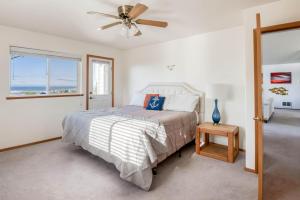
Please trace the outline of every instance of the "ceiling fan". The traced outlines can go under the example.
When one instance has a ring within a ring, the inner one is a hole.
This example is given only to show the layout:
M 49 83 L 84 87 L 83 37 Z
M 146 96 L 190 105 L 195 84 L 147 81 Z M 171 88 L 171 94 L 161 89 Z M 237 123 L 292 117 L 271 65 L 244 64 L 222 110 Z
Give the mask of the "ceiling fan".
M 142 35 L 142 33 L 138 27 L 137 24 L 152 26 L 164 28 L 168 26 L 168 23 L 163 21 L 159 21 L 143 19 L 137 19 L 141 14 L 145 12 L 148 8 L 145 4 L 138 3 L 134 6 L 128 5 L 123 5 L 118 7 L 118 16 L 116 15 L 107 14 L 99 12 L 91 11 L 87 12 L 87 14 L 99 15 L 112 18 L 118 20 L 118 21 L 102 26 L 97 29 L 102 30 L 107 29 L 117 25 L 122 25 L 121 34 L 122 35 L 128 37 L 134 36 L 138 36 Z

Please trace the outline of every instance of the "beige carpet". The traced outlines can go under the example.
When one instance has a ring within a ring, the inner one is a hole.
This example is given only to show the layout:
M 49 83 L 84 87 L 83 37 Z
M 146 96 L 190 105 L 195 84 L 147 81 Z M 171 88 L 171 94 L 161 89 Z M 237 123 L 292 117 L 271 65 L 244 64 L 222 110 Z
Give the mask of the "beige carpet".
M 70 145 L 63 144 L 59 141 L 55 141 L 11 151 L 0 153 L 0 200 L 60 200 L 64 199 L 73 200 L 117 200 L 121 199 L 128 200 L 182 200 L 186 199 L 193 200 L 252 200 L 256 199 L 257 191 L 257 175 L 244 171 L 244 155 L 240 154 L 238 160 L 233 164 L 228 163 L 204 157 L 197 156 L 194 152 L 194 146 L 190 145 L 185 148 L 182 153 L 182 157 L 173 156 L 160 165 L 158 169 L 158 175 L 155 176 L 152 186 L 151 191 L 146 192 L 119 178 L 118 171 L 111 165 L 85 151 Z
M 264 151 L 265 154 L 264 159 L 264 190 L 265 200 L 300 200 L 300 111 L 286 110 L 280 110 L 276 109 L 272 119 L 269 123 L 265 124 Z

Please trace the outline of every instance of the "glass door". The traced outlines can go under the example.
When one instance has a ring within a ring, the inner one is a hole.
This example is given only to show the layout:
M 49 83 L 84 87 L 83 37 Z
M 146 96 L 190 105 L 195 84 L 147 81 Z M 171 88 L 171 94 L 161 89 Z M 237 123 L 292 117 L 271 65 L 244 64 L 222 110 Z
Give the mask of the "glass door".
M 98 109 L 112 107 L 112 97 L 113 99 L 112 90 L 112 62 L 113 61 L 94 57 L 89 59 L 89 109 Z

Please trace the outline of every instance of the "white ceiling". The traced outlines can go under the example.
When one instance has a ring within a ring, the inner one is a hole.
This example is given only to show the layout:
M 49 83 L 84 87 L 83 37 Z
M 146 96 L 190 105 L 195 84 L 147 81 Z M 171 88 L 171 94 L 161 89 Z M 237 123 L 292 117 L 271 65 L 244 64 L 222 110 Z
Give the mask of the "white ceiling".
M 278 64 L 295 63 L 300 63 L 300 29 L 294 29 L 294 30 L 275 32 L 273 33 L 263 34 L 262 40 L 263 62 L 264 65 Z
M 57 35 L 78 40 L 104 44 L 122 49 L 126 49 L 144 45 L 166 41 L 206 32 L 237 26 L 242 24 L 242 9 L 272 2 L 278 0 L 139 0 L 43 0 L 0 0 L 0 24 L 40 32 Z M 169 22 L 169 26 L 165 29 L 143 26 L 139 26 L 144 34 L 140 37 L 126 39 L 119 34 L 120 27 L 115 27 L 108 30 L 98 31 L 96 29 L 99 25 L 103 25 L 115 21 L 112 19 L 96 16 L 87 15 L 86 12 L 91 10 L 113 14 L 117 14 L 117 6 L 124 4 L 134 5 L 138 2 L 143 3 L 150 8 L 140 17 L 145 19 L 164 20 Z

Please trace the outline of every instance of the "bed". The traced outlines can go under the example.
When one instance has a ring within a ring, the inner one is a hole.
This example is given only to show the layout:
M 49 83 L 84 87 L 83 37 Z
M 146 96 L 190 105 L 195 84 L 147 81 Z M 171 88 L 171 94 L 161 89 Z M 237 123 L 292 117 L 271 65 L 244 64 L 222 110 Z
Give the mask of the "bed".
M 177 151 L 185 145 L 193 140 L 195 136 L 196 125 L 203 120 L 204 114 L 204 94 L 192 88 L 184 83 L 151 83 L 139 93 L 148 94 L 157 93 L 162 96 L 175 95 L 192 95 L 199 96 L 199 101 L 193 112 L 174 111 L 167 110 L 157 111 L 146 110 L 140 106 L 128 105 L 128 106 L 78 112 L 67 115 L 63 121 L 63 141 L 77 145 L 110 163 L 113 163 L 120 172 L 120 177 L 130 182 L 147 191 L 150 189 L 153 176 L 152 169 L 169 156 Z
M 265 123 L 267 123 L 270 119 L 272 116 L 274 112 L 274 99 L 270 97 L 268 98 L 263 98 L 263 115 Z

